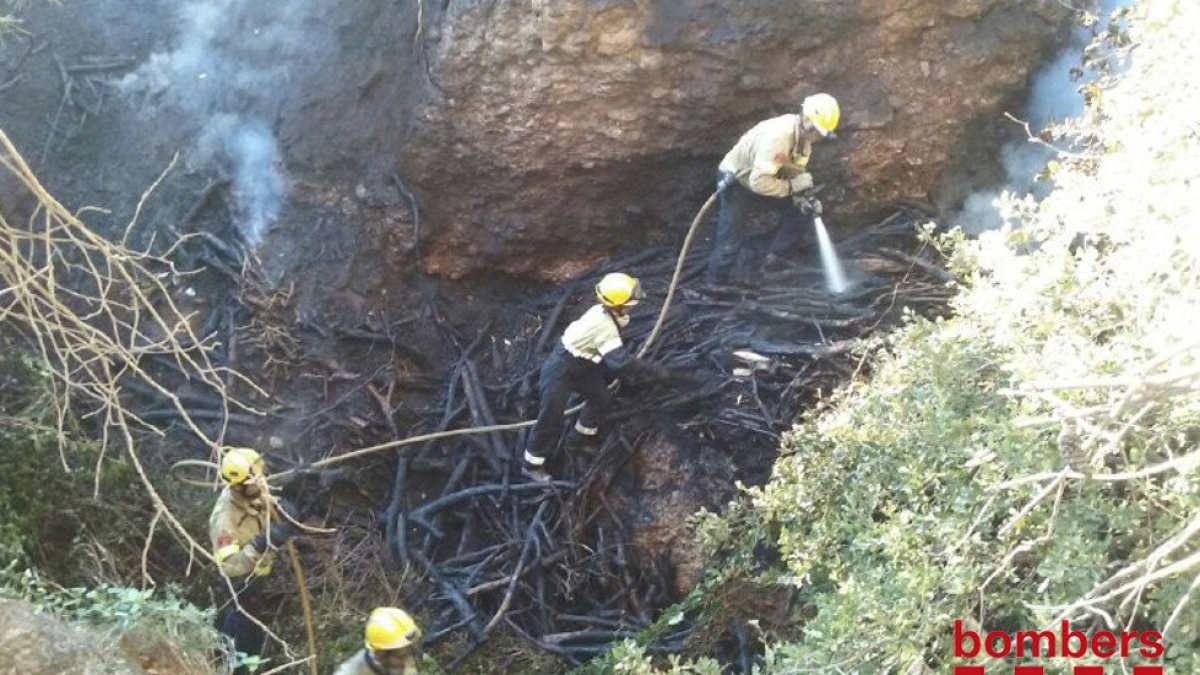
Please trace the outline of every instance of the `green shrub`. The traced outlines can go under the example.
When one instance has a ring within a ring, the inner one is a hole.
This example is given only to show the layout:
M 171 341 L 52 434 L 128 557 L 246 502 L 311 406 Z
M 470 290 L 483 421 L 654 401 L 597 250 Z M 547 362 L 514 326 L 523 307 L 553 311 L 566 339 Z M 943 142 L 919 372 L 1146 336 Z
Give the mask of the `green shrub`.
M 60 502 L 57 494 L 62 487 L 62 470 L 55 453 L 57 434 L 51 418 L 54 409 L 47 376 L 35 361 L 6 342 L 0 341 L 0 404 L 0 466 L 5 467 L 5 480 L 0 482 L 0 512 L 6 514 L 0 526 L 0 561 L 4 564 L 24 558 L 28 546 L 37 539 L 41 524 L 51 517 Z
M 140 589 L 103 584 L 89 588 L 80 587 L 64 588 L 47 581 L 33 570 L 17 572 L 14 565 L 0 574 L 0 595 L 29 602 L 42 611 L 70 621 L 85 623 L 105 628 L 127 629 L 137 626 L 154 629 L 157 633 L 176 636 L 185 644 L 203 644 L 211 641 L 216 612 L 210 608 L 199 608 L 181 599 L 176 587 Z

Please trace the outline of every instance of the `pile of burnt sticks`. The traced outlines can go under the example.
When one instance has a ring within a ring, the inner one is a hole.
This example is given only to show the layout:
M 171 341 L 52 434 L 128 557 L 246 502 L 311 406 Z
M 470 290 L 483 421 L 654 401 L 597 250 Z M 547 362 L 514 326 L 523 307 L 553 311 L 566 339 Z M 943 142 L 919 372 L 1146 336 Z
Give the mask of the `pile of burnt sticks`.
M 398 455 L 389 503 L 383 513 L 389 555 L 397 565 L 414 567 L 429 583 L 411 599 L 423 616 L 433 618 L 426 639 L 433 644 L 453 635 L 463 647 L 448 665 L 453 667 L 497 631 L 506 631 L 574 664 L 586 660 L 657 620 L 659 611 L 677 600 L 667 567 L 631 549 L 629 520 L 609 492 L 642 441 L 650 418 L 702 436 L 711 447 L 737 448 L 739 478 L 751 483 L 766 480 L 780 437 L 817 390 L 845 381 L 862 363 L 851 348 L 855 340 L 896 321 L 905 308 L 924 314 L 944 312 L 951 293 L 949 278 L 912 234 L 923 214 L 906 209 L 836 244 L 853 282 L 848 292 L 834 297 L 826 291 L 816 252 L 793 268 L 763 276 L 747 287 L 706 287 L 701 282 L 707 250 L 692 251 L 662 335 L 646 357 L 674 368 L 704 374 L 702 385 L 641 387 L 619 392 L 611 430 L 589 456 L 573 451 L 552 484 L 533 484 L 520 474 L 520 458 L 529 430 L 459 437 Z M 461 350 L 444 390 L 441 412 L 428 430 L 511 423 L 536 416 L 538 368 L 571 316 L 587 306 L 590 284 L 605 271 L 625 270 L 641 278 L 650 298 L 636 311 L 625 337 L 635 351 L 649 335 L 675 264 L 669 248 L 656 248 L 602 265 L 543 299 L 536 311 L 545 318 L 535 338 L 503 355 L 484 346 L 485 332 Z M 686 621 L 648 647 L 657 652 L 681 651 L 690 632 Z

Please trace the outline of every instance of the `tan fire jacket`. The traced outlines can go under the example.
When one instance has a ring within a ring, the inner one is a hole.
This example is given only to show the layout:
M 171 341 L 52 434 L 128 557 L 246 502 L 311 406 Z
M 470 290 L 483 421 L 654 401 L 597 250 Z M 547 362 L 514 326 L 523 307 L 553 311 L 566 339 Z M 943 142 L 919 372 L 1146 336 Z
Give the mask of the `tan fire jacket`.
M 418 671 L 415 658 L 411 657 L 405 659 L 404 664 L 400 669 L 384 669 L 376 662 L 368 662 L 367 653 L 365 649 L 359 652 L 339 666 L 333 675 L 418 675 Z
M 218 561 L 222 573 L 231 577 L 241 577 L 253 574 L 262 575 L 270 572 L 274 554 L 272 550 L 258 551 L 253 545 L 254 540 L 268 528 L 267 504 L 264 498 L 244 500 L 226 486 L 219 496 L 210 515 L 209 532 L 214 557 Z
M 602 304 L 596 304 L 583 315 L 566 328 L 561 339 L 566 350 L 573 355 L 599 364 L 605 355 L 623 346 L 618 325 L 619 319 L 615 319 Z M 629 317 L 620 317 L 627 322 Z
M 811 144 L 805 139 L 800 127 L 800 115 L 787 114 L 760 122 L 742 136 L 720 163 L 719 170 L 737 175 L 740 183 L 757 194 L 775 197 L 788 197 L 791 193 L 788 179 L 805 172 L 812 151 Z

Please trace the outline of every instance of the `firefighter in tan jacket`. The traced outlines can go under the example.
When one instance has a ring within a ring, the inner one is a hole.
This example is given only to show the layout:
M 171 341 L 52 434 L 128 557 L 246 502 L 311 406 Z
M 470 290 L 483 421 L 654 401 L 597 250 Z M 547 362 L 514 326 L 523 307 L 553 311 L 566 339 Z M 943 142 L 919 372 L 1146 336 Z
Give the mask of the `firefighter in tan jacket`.
M 334 675 L 418 675 L 416 653 L 422 634 L 412 617 L 402 610 L 394 607 L 379 607 L 372 612 L 365 627 L 365 647 L 345 662 L 335 671 Z
M 717 230 L 707 270 L 707 282 L 715 284 L 724 282 L 742 247 L 744 221 L 751 204 L 759 200 L 754 197 L 792 198 L 796 208 L 787 208 L 782 226 L 775 232 L 766 264 L 771 265 L 798 244 L 806 221 L 821 211 L 820 202 L 804 193 L 813 187 L 813 179 L 807 168 L 813 143 L 831 135 L 837 127 L 840 111 L 837 101 L 829 94 L 816 94 L 803 100 L 801 114 L 788 114 L 762 121 L 743 135 L 719 165 L 718 187 L 720 194 Z
M 209 532 L 213 554 L 223 575 L 229 577 L 237 594 L 238 603 L 248 614 L 257 615 L 261 607 L 261 579 L 270 572 L 275 553 L 272 547 L 279 546 L 296 534 L 296 528 L 284 519 L 272 524 L 270 498 L 264 476 L 264 463 L 259 453 L 247 448 L 230 448 L 222 457 L 220 471 L 225 486 L 214 505 L 209 521 Z M 263 630 L 232 603 L 221 624 L 221 632 L 232 640 L 237 651 L 251 656 L 261 653 L 264 640 Z

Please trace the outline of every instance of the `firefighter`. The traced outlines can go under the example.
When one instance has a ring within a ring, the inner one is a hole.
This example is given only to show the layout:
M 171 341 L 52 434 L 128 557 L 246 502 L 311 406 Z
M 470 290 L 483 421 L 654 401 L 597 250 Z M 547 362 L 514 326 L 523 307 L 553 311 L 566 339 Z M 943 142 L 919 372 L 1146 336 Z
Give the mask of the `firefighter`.
M 334 675 L 417 675 L 416 653 L 422 634 L 412 617 L 403 610 L 393 607 L 380 607 L 372 611 L 365 628 L 365 647 L 345 662 L 335 671 Z
M 232 640 L 236 651 L 248 655 L 261 654 L 265 637 L 261 628 L 244 614 L 259 615 L 262 607 L 261 587 L 263 578 L 271 572 L 276 547 L 281 546 L 297 532 L 295 526 L 283 519 L 271 520 L 271 499 L 264 476 L 264 461 L 257 451 L 247 448 L 231 448 L 224 453 L 220 465 L 220 475 L 225 486 L 214 505 L 209 522 L 209 531 L 213 554 L 222 575 L 229 578 L 237 594 L 238 603 L 230 606 L 221 625 L 221 632 Z
M 783 225 L 774 233 L 765 267 L 775 267 L 785 255 L 799 244 L 806 224 L 822 211 L 820 201 L 807 193 L 813 186 L 813 178 L 807 167 L 814 143 L 831 136 L 837 127 L 840 116 L 839 104 L 830 94 L 818 93 L 804 99 L 800 114 L 787 114 L 760 122 L 742 136 L 720 163 L 718 176 L 719 204 L 717 229 L 705 280 L 712 285 L 724 282 L 742 247 L 746 215 L 753 203 L 767 201 L 758 198 L 792 198 L 795 208 L 786 208 Z
M 600 424 L 612 405 L 605 375 L 606 369 L 620 376 L 641 375 L 650 379 L 665 379 L 671 375 L 665 367 L 636 358 L 624 345 L 619 331 L 629 322 L 629 312 L 644 296 L 640 282 L 627 274 L 613 273 L 603 277 L 594 288 L 599 302 L 567 327 L 555 348 L 542 367 L 539 380 L 540 396 L 539 414 L 524 456 L 524 473 L 535 481 L 550 481 L 545 465 L 547 458 L 555 448 L 564 426 L 567 403 L 572 393 L 580 393 L 586 405 L 574 429 L 583 436 L 597 436 Z

